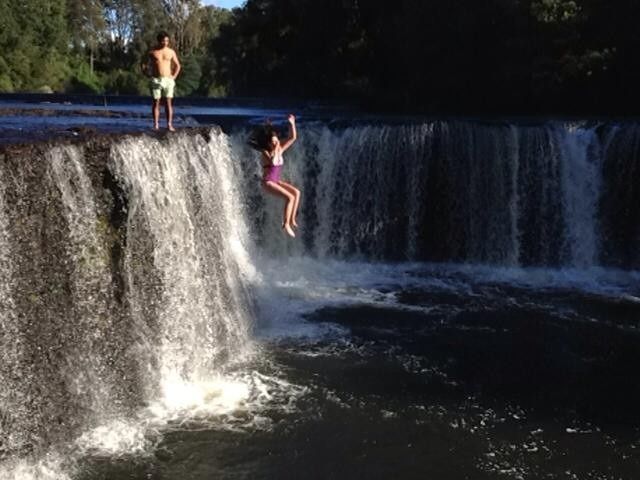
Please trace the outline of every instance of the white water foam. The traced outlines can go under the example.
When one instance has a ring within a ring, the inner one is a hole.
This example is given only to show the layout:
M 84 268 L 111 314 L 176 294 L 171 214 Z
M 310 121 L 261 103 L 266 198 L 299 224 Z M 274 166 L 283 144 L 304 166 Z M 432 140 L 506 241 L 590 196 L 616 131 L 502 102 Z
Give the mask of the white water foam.
M 77 457 L 91 456 L 112 458 L 150 455 L 166 431 L 177 430 L 219 430 L 241 432 L 270 429 L 272 425 L 267 412 L 279 411 L 284 413 L 293 411 L 298 400 L 307 394 L 308 389 L 285 380 L 277 369 L 264 374 L 253 369 L 211 378 L 208 382 L 195 383 L 176 378 L 174 382 L 165 381 L 163 395 L 137 414 L 137 418 L 127 420 L 121 419 L 104 424 L 85 433 L 74 442 L 75 453 Z M 270 365 L 262 365 L 261 370 L 270 370 Z
M 145 333 L 141 333 L 148 343 L 145 347 L 152 362 L 144 368 L 149 371 L 159 370 L 150 379 L 156 383 L 149 386 L 149 398 L 167 391 L 177 378 L 196 384 L 205 381 L 231 361 L 241 360 L 251 349 L 248 337 L 249 325 L 249 301 L 242 282 L 252 275 L 247 253 L 243 249 L 242 229 L 232 225 L 242 222 L 241 216 L 234 210 L 229 180 L 219 173 L 231 168 L 228 155 L 211 153 L 224 148 L 217 134 L 212 133 L 215 145 L 210 146 L 200 137 L 177 136 L 168 144 L 145 138 L 131 139 L 116 147 L 115 168 L 128 190 L 129 202 L 129 235 L 126 256 L 129 289 L 128 298 L 138 322 L 144 329 L 146 310 L 145 298 L 159 295 L 156 312 L 159 335 L 159 345 Z M 134 282 L 142 274 L 136 258 L 136 245 L 150 234 L 153 238 L 154 266 L 159 275 L 160 286 Z
M 90 430 L 81 435 L 74 443 L 78 457 L 91 456 L 119 457 L 131 455 L 142 456 L 148 454 L 159 439 L 159 432 L 140 422 L 122 419 L 118 419 L 104 424 Z
M 73 477 L 73 470 L 68 466 L 68 461 L 59 454 L 50 452 L 38 460 L 27 459 L 10 460 L 0 465 L 0 480 L 71 480 Z
M 344 337 L 347 332 L 344 328 L 320 322 L 306 322 L 305 316 L 325 307 L 368 306 L 430 312 L 434 307 L 427 305 L 414 306 L 399 303 L 395 293 L 411 287 L 427 292 L 450 292 L 467 298 L 488 293 L 477 289 L 485 284 L 535 291 L 554 290 L 569 290 L 597 295 L 616 300 L 632 301 L 636 296 L 640 273 L 594 267 L 589 269 L 565 269 L 497 267 L 479 265 L 404 263 L 391 264 L 318 260 L 309 258 L 265 259 L 260 263 L 262 272 L 269 272 L 269 284 L 259 295 L 261 326 L 258 332 L 261 338 L 271 341 L 284 338 L 306 338 L 313 341 L 328 337 Z
M 74 444 L 81 455 L 111 456 L 140 455 L 151 450 L 166 429 L 197 428 L 244 430 L 269 427 L 269 421 L 260 413 L 267 409 L 289 408 L 305 389 L 289 383 L 262 359 L 258 366 L 250 366 L 261 354 L 249 337 L 251 310 L 248 285 L 263 283 L 252 259 L 235 175 L 227 137 L 213 130 L 207 143 L 204 139 L 175 135 L 170 145 L 146 138 L 131 139 L 115 147 L 114 161 L 116 171 L 128 190 L 129 208 L 129 235 L 126 256 L 130 304 L 139 326 L 140 346 L 150 363 L 140 365 L 143 371 L 151 371 L 157 363 L 161 370 L 150 377 L 147 391 L 148 406 L 136 414 L 134 418 L 109 421 L 85 433 Z M 144 230 L 139 227 L 147 228 L 154 239 L 154 265 L 161 275 L 160 296 L 156 317 L 162 332 L 160 345 L 155 344 L 145 320 L 147 312 L 140 302 L 155 295 L 158 284 L 146 293 L 141 289 L 150 288 L 143 283 L 136 284 L 136 249 Z
M 175 421 L 181 419 L 190 419 L 202 417 L 210 417 L 228 414 L 243 408 L 250 396 L 250 386 L 243 382 L 220 376 L 205 382 L 186 382 L 179 378 L 166 379 L 163 385 L 163 394 L 160 400 L 153 403 L 149 408 L 154 417 L 164 419 L 168 421 Z

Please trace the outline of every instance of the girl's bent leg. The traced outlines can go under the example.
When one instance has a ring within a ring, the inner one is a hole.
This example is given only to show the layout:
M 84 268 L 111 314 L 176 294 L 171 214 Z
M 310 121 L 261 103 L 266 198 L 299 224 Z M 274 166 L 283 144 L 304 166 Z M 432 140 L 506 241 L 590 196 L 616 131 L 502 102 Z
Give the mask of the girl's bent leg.
M 272 181 L 267 181 L 262 183 L 266 191 L 282 198 L 286 201 L 283 214 L 284 216 L 283 227 L 288 235 L 295 237 L 295 233 L 292 231 L 290 220 L 292 215 L 294 200 L 294 196 L 288 191 L 277 183 Z
M 280 181 L 277 183 L 293 196 L 293 207 L 290 219 L 289 220 L 292 226 L 297 227 L 297 213 L 301 195 L 299 189 L 295 187 L 291 184 L 283 181 Z

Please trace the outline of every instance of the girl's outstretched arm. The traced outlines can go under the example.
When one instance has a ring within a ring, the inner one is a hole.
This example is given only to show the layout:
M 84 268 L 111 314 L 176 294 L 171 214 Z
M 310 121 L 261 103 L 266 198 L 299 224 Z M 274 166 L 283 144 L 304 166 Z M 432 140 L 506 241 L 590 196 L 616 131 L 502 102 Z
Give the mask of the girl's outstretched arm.
M 294 142 L 297 138 L 297 132 L 295 122 L 295 116 L 291 114 L 287 117 L 290 125 L 290 136 L 281 146 L 283 152 L 289 148 Z

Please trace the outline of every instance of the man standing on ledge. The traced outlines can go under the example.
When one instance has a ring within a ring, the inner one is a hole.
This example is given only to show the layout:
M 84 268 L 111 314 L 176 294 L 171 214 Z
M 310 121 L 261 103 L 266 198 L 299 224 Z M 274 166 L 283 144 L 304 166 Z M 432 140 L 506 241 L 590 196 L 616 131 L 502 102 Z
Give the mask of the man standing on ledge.
M 167 127 L 169 131 L 176 131 L 172 125 L 173 117 L 173 112 L 172 101 L 174 94 L 175 80 L 181 70 L 181 66 L 176 53 L 173 49 L 169 47 L 169 35 L 165 32 L 160 32 L 157 36 L 158 45 L 149 52 L 147 62 L 142 66 L 144 74 L 150 77 L 150 86 L 153 99 L 152 110 L 155 130 L 159 130 L 160 102 L 163 96 L 166 102 L 165 109 L 167 121 Z

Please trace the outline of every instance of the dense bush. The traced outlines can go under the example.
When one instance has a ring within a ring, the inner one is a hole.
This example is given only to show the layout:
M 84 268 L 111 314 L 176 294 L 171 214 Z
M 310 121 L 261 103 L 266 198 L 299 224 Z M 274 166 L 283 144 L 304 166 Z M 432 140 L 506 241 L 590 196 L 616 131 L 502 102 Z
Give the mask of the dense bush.
M 136 72 L 117 69 L 105 74 L 103 79 L 106 91 L 112 94 L 120 95 L 124 94 L 135 95 L 144 94 L 148 93 L 148 81 L 140 74 Z
M 104 92 L 104 84 L 97 74 L 92 70 L 89 64 L 82 60 L 77 60 L 72 68 L 72 75 L 66 87 L 66 91 L 72 93 L 98 94 Z
M 181 62 L 182 69 L 180 74 L 179 81 L 176 82 L 176 94 L 182 96 L 187 96 L 197 91 L 200 85 L 202 74 L 199 59 L 193 55 L 184 57 Z

